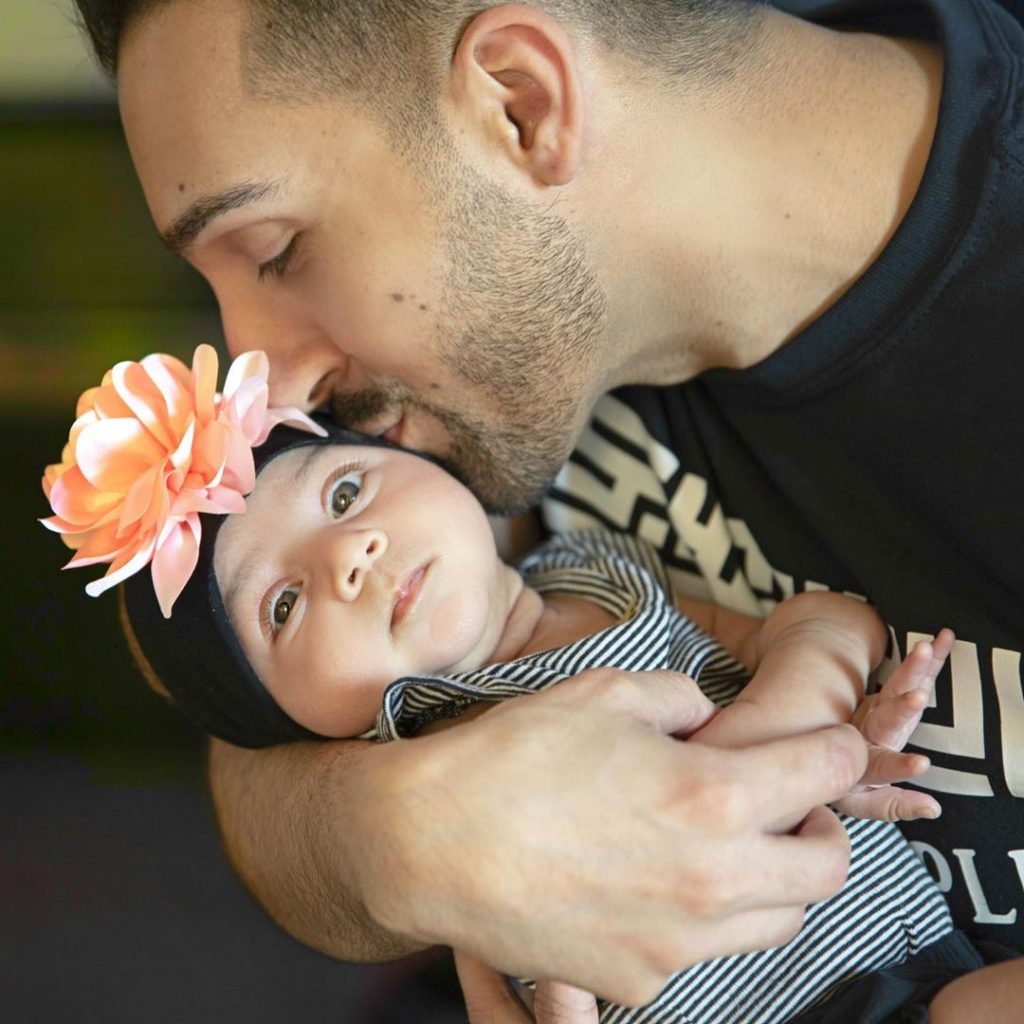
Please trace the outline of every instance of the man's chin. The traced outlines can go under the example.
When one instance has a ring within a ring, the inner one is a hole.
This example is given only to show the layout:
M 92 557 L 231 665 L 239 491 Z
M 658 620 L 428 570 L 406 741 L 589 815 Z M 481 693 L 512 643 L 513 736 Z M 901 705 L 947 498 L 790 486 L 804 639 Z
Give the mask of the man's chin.
M 519 515 L 535 509 L 553 484 L 557 470 L 540 480 L 519 475 L 511 477 L 499 476 L 488 466 L 486 472 L 461 472 L 453 465 L 445 463 L 450 471 L 473 492 L 489 515 L 504 516 Z

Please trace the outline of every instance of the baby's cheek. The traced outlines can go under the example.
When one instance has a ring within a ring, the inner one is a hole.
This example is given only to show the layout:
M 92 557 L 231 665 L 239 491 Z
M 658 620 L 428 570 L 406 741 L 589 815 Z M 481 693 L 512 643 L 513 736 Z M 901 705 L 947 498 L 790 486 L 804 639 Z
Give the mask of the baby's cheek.
M 484 637 L 487 624 L 487 596 L 481 589 L 467 588 L 447 593 L 434 607 L 428 629 L 428 639 L 433 655 L 436 659 L 435 671 L 446 669 L 456 665 L 474 653 Z M 487 655 L 482 653 L 481 660 Z

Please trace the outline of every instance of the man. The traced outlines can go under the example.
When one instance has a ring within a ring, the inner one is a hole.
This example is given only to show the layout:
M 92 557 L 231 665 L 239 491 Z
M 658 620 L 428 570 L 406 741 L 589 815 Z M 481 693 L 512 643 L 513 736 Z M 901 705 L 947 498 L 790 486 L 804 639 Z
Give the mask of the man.
M 217 295 L 230 348 L 269 351 L 275 402 L 332 407 L 347 422 L 444 456 L 494 509 L 516 510 L 536 500 L 580 440 L 549 505 L 554 524 L 603 521 L 651 538 L 684 581 L 740 609 L 762 610 L 791 591 L 825 586 L 867 596 L 892 624 L 894 657 L 920 634 L 951 624 L 962 638 L 920 742 L 937 763 L 926 784 L 941 793 L 947 815 L 914 831 L 966 929 L 1021 947 L 1020 751 L 1024 735 L 1017 623 L 1023 621 L 1021 421 L 1010 382 L 1021 369 L 1024 179 L 1020 27 L 986 0 L 843 2 L 811 24 L 741 0 L 543 0 L 535 7 L 432 1 L 298 4 L 275 0 L 78 1 L 100 55 L 116 76 L 126 136 L 155 221 L 166 242 L 204 273 Z M 864 750 L 848 728 L 732 753 L 674 741 L 706 721 L 708 707 L 677 679 L 589 676 L 538 698 L 502 706 L 463 728 L 383 749 L 348 742 L 253 753 L 213 744 L 210 777 L 234 865 L 285 928 L 334 955 L 369 959 L 443 941 L 510 972 L 569 980 L 622 1003 L 649 999 L 669 973 L 698 959 L 781 942 L 799 926 L 802 905 L 839 887 L 846 859 L 836 822 L 816 805 L 839 796 L 864 769 Z M 809 812 L 796 834 L 778 835 L 778 822 Z

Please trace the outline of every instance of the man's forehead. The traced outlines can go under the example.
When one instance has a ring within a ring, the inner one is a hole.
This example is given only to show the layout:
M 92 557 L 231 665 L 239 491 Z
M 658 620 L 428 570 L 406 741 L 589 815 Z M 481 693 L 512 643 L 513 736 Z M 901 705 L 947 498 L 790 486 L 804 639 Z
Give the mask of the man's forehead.
M 129 24 L 122 38 L 118 58 L 118 88 L 135 85 L 135 71 L 149 78 L 157 68 L 164 71 L 177 68 L 189 74 L 200 71 L 223 80 L 240 79 L 242 48 L 247 12 L 246 0 L 168 0 L 147 9 Z
M 152 137 L 164 137 L 184 144 L 207 123 L 215 123 L 236 108 L 241 97 L 240 33 L 218 6 L 174 0 L 144 15 L 126 32 L 119 54 L 117 87 L 120 111 L 132 150 Z M 205 25 L 209 17 L 215 25 Z M 216 23 L 227 22 L 223 29 Z

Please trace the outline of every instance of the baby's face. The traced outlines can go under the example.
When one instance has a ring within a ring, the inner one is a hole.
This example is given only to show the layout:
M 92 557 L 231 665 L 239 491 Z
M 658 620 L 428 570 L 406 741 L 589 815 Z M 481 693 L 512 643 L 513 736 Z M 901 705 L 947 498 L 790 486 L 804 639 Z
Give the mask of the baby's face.
M 440 467 L 417 456 L 387 448 L 313 445 L 283 453 L 263 468 L 244 515 L 229 516 L 218 536 L 214 561 L 216 576 L 233 626 L 250 663 L 278 704 L 297 722 L 327 736 L 354 736 L 372 725 L 384 687 L 398 676 L 463 670 L 484 664 L 494 652 L 522 581 L 499 560 L 486 516 L 474 496 Z

